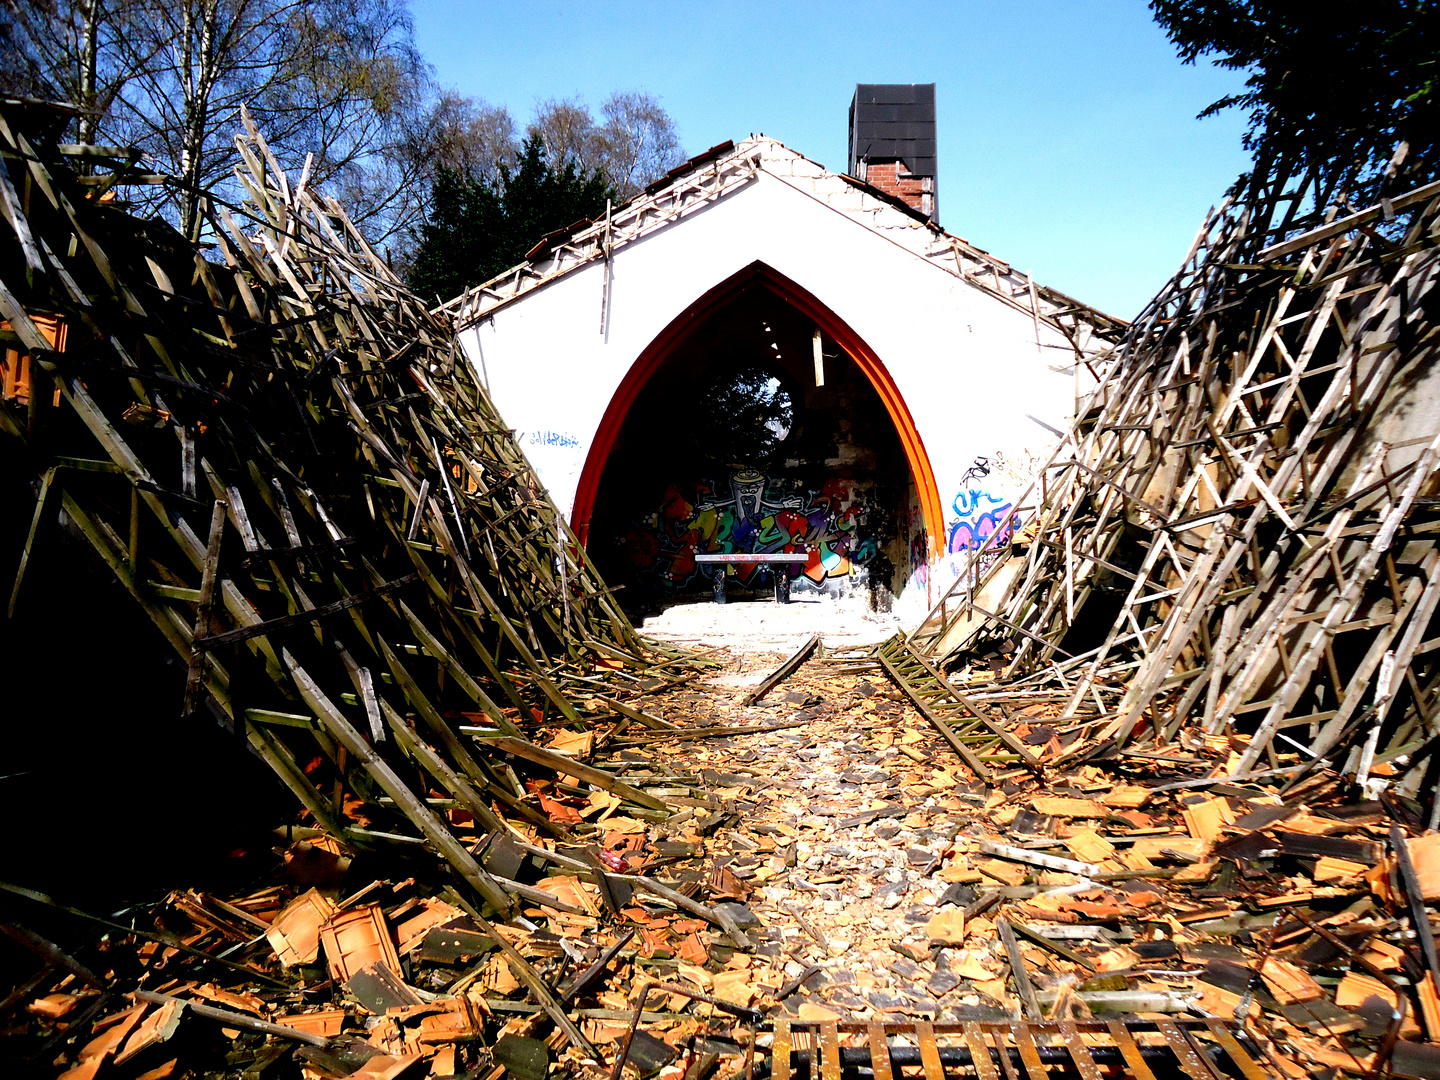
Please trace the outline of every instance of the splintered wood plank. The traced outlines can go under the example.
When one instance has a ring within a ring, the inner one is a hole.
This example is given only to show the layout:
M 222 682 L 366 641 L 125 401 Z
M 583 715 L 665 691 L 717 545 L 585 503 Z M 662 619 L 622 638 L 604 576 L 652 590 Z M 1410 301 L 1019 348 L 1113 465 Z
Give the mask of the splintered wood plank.
M 35 541 L 44 519 L 52 484 L 57 470 L 52 466 L 43 473 L 36 504 L 7 607 L 7 618 L 13 619 L 18 601 L 22 584 Z M 0 171 L 0 179 L 3 179 L 3 171 Z
M 1023 956 L 1008 920 L 1002 917 L 997 920 L 996 927 L 1011 967 L 1011 975 L 1015 985 L 1017 994 L 1025 1005 L 1027 1016 L 1033 1020 L 1039 1020 L 1043 1015 L 1025 966 Z
M 916 1040 L 921 1056 L 922 1067 L 925 1080 L 944 1080 L 944 1071 L 940 1058 L 932 1023 L 917 1020 L 914 1025 Z
M 1233 1036 L 1222 1020 L 1213 1017 L 1206 1019 L 1207 1028 L 1222 1048 L 1240 1070 L 1246 1080 L 1271 1080 L 1256 1063 Z
M 882 666 L 899 688 L 910 698 L 912 703 L 950 745 L 981 782 L 991 783 L 992 775 L 989 769 L 972 750 L 959 739 L 940 715 L 936 713 L 887 656 L 881 652 L 876 654 Z
M 461 844 L 428 806 L 410 790 L 395 772 L 358 733 L 307 672 L 294 659 L 287 650 L 281 655 L 302 698 L 321 720 L 330 734 L 360 763 L 411 822 L 433 846 L 475 890 L 499 911 L 508 911 L 511 905 L 509 898 L 492 877 L 481 868 L 470 851 Z
M 817 633 L 813 635 L 789 658 L 767 677 L 751 692 L 743 700 L 743 704 L 751 705 L 763 699 L 772 689 L 799 669 L 821 644 L 821 635 Z
M 218 563 L 227 506 L 224 501 L 217 499 L 213 504 L 208 543 L 205 555 L 196 622 L 192 633 L 191 652 L 185 691 L 183 711 L 187 716 L 194 711 L 205 668 L 205 641 L 211 629 L 211 614 L 218 569 Z
M 1026 745 L 1017 738 L 1008 729 L 992 720 L 977 704 L 960 691 L 945 677 L 944 672 L 912 645 L 902 641 L 905 652 L 919 664 L 930 677 L 940 692 L 942 699 L 948 697 L 975 717 L 976 721 L 996 735 L 1000 742 L 1020 757 L 1022 764 L 1038 774 L 1043 771 L 1042 765 Z
M 1107 1022 L 1107 1027 L 1114 1042 L 1119 1047 L 1126 1064 L 1136 1080 L 1157 1080 L 1127 1027 L 1120 1021 L 1112 1020 Z
M 1005 1080 L 1020 1080 L 1018 1068 L 1012 1058 L 1004 1036 L 999 1029 L 991 1027 L 990 1033 L 996 1044 L 1001 1069 Z
M 513 754 L 562 774 L 574 776 L 646 808 L 663 811 L 668 809 L 665 803 L 658 799 L 612 778 L 609 774 L 532 744 L 525 740 L 508 737 L 501 737 L 485 740 L 488 744 L 503 752 Z
M 775 1020 L 772 1047 L 772 1060 L 771 1073 L 774 1080 L 790 1080 L 791 1066 L 791 1032 L 789 1019 L 782 1019 Z
M 873 1080 L 893 1080 L 893 1072 L 888 1043 L 886 1037 L 883 1022 L 870 1022 L 867 1027 L 867 1037 Z
M 1172 1020 L 1160 1019 L 1155 1022 L 1157 1027 L 1174 1053 L 1182 1069 L 1190 1076 L 1191 1080 L 1214 1080 L 1213 1074 L 1203 1061 L 1183 1031 Z
M 1047 1080 L 1047 1073 L 1039 1055 L 1039 1052 L 1029 1025 L 1022 1022 L 1013 1024 L 1011 1028 L 1020 1056 L 1030 1080 Z

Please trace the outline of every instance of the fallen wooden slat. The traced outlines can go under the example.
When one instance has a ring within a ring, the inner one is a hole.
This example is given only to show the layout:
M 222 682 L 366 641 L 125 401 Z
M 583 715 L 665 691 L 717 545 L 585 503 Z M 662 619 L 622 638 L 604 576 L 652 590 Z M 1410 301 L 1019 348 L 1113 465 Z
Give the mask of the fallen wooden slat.
M 661 811 L 669 810 L 664 802 L 617 780 L 602 771 L 520 739 L 508 737 L 484 738 L 483 743 L 505 753 L 509 753 L 563 774 L 570 775 L 646 808 Z
M 356 594 L 310 609 L 230 631 L 197 639 L 196 646 L 212 650 L 224 646 L 236 644 L 264 635 L 338 614 L 383 594 L 400 588 L 418 579 L 418 574 L 408 574 L 366 592 Z
M 202 1003 L 141 989 L 133 992 L 137 999 L 157 1004 L 175 1003 L 198 1016 L 223 1023 L 228 1027 L 257 1032 L 268 1036 L 287 1039 L 318 1047 L 330 1046 L 330 1040 L 322 1036 L 314 1035 L 292 1027 L 272 1023 L 237 1011 L 217 1008 Z
M 597 695 L 597 699 L 617 713 L 656 731 L 677 731 L 676 726 L 660 718 L 606 696 Z
M 752 705 L 761 700 L 779 683 L 793 675 L 820 646 L 822 639 L 821 634 L 815 633 L 803 645 L 743 699 L 743 705 Z
M 1040 1020 L 1044 1015 L 1036 996 L 1018 944 L 1007 919 L 1002 917 L 996 920 L 996 928 L 1006 952 L 1017 993 L 1024 1005 L 1028 1017 L 1032 1020 Z
M 885 656 L 877 654 L 881 666 L 895 683 L 910 699 L 912 703 L 950 745 L 981 782 L 989 784 L 992 778 L 991 771 L 968 746 L 958 739 L 942 717 L 935 713 L 928 703 L 916 693 L 903 676 Z
M 192 636 L 192 652 L 187 674 L 183 711 L 187 715 L 193 714 L 204 671 L 207 642 L 211 627 L 211 613 L 218 568 L 218 562 L 227 504 L 218 498 L 214 503 L 198 601 L 197 617 Z
M 661 883 L 650 877 L 642 875 L 616 875 L 623 879 L 639 885 L 668 901 L 719 926 L 743 949 L 751 949 L 751 943 L 732 917 L 721 909 L 708 907 Z
M 464 909 L 477 924 L 498 946 L 511 968 L 574 1047 L 598 1064 L 603 1060 L 600 1054 L 569 1018 L 544 981 L 529 963 L 482 914 L 451 888 L 446 893 L 456 904 Z
M 989 840 L 980 840 L 979 847 L 982 852 L 1002 858 L 1044 868 L 1077 874 L 1088 877 L 1099 872 L 1099 867 L 1093 864 L 1050 855 Z
M 9 922 L 0 922 L 0 932 L 16 941 L 21 945 L 43 959 L 46 963 L 63 969 L 85 984 L 102 990 L 106 989 L 107 983 L 93 972 L 52 942 L 19 923 Z
M 766 725 L 734 726 L 715 726 L 698 728 L 678 729 L 667 732 L 655 732 L 649 735 L 624 737 L 613 740 L 614 746 L 645 745 L 661 742 L 739 736 L 783 730 L 808 725 L 815 721 L 807 719 Z
M 1107 1026 L 1112 1038 L 1120 1049 L 1127 1066 L 1137 1080 L 1156 1080 L 1155 1076 L 1123 1022 L 1116 1020 L 1109 1020 Z
M 500 911 L 507 911 L 511 904 L 505 893 L 423 802 L 414 795 L 393 770 L 363 739 L 329 700 L 310 676 L 290 655 L 287 649 L 282 655 L 303 699 L 322 721 L 331 735 L 359 762 L 434 847 L 479 894 Z

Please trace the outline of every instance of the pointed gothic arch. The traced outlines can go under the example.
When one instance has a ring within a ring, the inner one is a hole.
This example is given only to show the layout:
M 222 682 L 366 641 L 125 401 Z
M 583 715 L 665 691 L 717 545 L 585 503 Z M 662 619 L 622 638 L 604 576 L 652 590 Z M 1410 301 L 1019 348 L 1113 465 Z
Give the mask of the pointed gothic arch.
M 710 289 L 667 325 L 637 357 L 610 400 L 593 439 L 580 476 L 571 517 L 572 526 L 583 543 L 587 542 L 590 522 L 601 481 L 612 450 L 636 398 L 662 365 L 687 341 L 696 328 L 744 292 L 759 288 L 769 291 L 809 318 L 848 355 L 869 381 L 894 426 L 904 452 L 918 496 L 932 557 L 942 549 L 945 535 L 943 506 L 931 464 L 918 430 L 901 393 L 879 356 L 840 316 L 802 286 L 765 263 L 756 261 Z

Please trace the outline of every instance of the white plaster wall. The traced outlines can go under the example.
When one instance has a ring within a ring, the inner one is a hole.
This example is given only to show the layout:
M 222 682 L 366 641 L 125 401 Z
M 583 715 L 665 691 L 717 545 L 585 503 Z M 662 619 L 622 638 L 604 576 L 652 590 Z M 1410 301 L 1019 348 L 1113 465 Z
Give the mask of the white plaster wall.
M 1071 363 L 1068 348 L 1037 348 L 1034 320 L 764 170 L 754 182 L 683 221 L 617 250 L 613 259 L 608 333 L 599 334 L 603 265 L 595 263 L 511 303 L 462 336 L 463 346 L 558 506 L 571 513 L 578 481 L 601 418 L 627 370 L 650 342 L 702 294 L 758 259 L 806 288 L 850 325 L 880 357 L 909 406 L 937 479 L 948 531 L 956 516 L 954 500 L 975 458 L 1005 455 L 1011 476 L 997 470 L 983 484 L 998 498 L 1018 498 L 1016 465 L 1046 457 L 1055 440 L 1025 415 L 1029 413 L 1062 430 L 1073 409 L 1073 377 L 1051 369 Z M 1064 337 L 1042 324 L 1042 344 L 1064 346 Z M 940 585 L 947 559 L 931 575 L 929 593 Z

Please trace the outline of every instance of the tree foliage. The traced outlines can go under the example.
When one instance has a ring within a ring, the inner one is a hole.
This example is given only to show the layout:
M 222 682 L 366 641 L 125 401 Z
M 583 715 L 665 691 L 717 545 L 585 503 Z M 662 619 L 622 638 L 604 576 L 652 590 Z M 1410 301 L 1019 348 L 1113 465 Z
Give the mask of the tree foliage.
M 766 472 L 775 468 L 777 455 L 794 421 L 794 408 L 790 394 L 773 372 L 763 366 L 745 365 L 724 373 L 705 390 L 695 423 L 696 443 L 701 452 L 730 467 L 744 467 Z
M 1241 182 L 1253 193 L 1298 178 L 1303 189 L 1308 183 L 1316 209 L 1341 196 L 1365 204 L 1385 193 L 1433 179 L 1440 171 L 1435 140 L 1440 121 L 1437 105 L 1437 59 L 1440 55 L 1440 3 L 1435 0 L 1377 0 L 1336 11 L 1325 6 L 1284 0 L 1151 0 L 1151 10 L 1186 64 L 1210 56 L 1219 66 L 1248 73 L 1245 91 L 1212 103 L 1201 116 L 1238 106 L 1249 114 L 1244 146 L 1254 154 L 1254 168 Z
M 155 168 L 176 177 L 178 198 L 166 208 L 186 235 L 197 234 L 199 191 L 227 190 L 237 158 L 234 143 L 241 106 L 247 107 L 283 164 L 298 171 L 312 154 L 307 180 L 343 198 L 356 219 L 369 225 L 378 239 L 419 209 L 406 204 L 408 156 L 402 153 L 403 135 L 424 100 L 429 76 L 413 42 L 413 30 L 406 0 L 4 0 L 0 31 L 12 46 L 4 61 L 4 80 L 11 90 L 74 101 L 85 111 L 78 136 L 138 146 L 148 154 Z
M 623 199 L 635 196 L 645 185 L 686 160 L 673 121 L 654 96 L 636 92 L 611 94 L 601 106 L 602 121 L 597 124 L 588 107 L 580 99 L 550 100 L 542 104 L 527 129 L 527 136 L 538 139 L 548 160 L 557 168 L 572 161 L 581 172 L 603 172 Z
M 175 177 L 171 186 L 138 192 L 189 236 L 199 237 L 201 193 L 241 200 L 233 175 L 241 109 L 247 109 L 284 167 L 339 199 L 373 243 L 384 245 L 427 295 L 455 293 L 518 261 L 541 235 L 604 210 L 606 200 L 627 199 L 684 158 L 673 122 L 654 97 L 640 93 L 614 93 L 601 107 L 601 123 L 581 101 L 550 101 L 539 107 L 522 146 L 508 110 L 437 88 L 414 43 L 408 0 L 0 0 L 0 92 L 61 100 L 78 104 L 77 140 L 139 146 L 154 170 Z
M 617 195 L 602 173 L 582 170 L 573 158 L 554 168 L 537 137 L 527 137 L 516 163 L 498 162 L 496 180 L 465 174 L 449 166 L 440 168 L 433 182 L 430 211 L 419 230 L 419 239 L 407 273 L 410 286 L 422 297 L 448 299 L 522 261 L 527 251 L 544 235 L 582 220 L 600 216 Z
M 34 0 L 0 0 L 0 92 L 69 102 L 81 108 L 76 137 L 83 142 L 95 142 L 119 94 L 133 75 L 133 50 L 126 42 L 144 31 L 145 0 Z
M 637 93 L 615 93 L 603 103 L 600 125 L 579 99 L 546 101 L 527 126 L 524 144 L 516 146 L 513 121 L 505 109 L 455 95 L 441 95 L 411 147 L 428 192 L 425 220 L 415 229 L 404 259 L 410 284 L 423 296 L 448 299 L 522 261 L 526 253 L 543 235 L 604 213 L 607 202 L 617 203 L 638 194 L 644 186 L 684 160 L 674 123 L 653 96 Z
M 437 93 L 421 121 L 409 133 L 406 152 L 430 171 L 431 180 L 445 170 L 457 176 L 497 183 L 502 166 L 513 164 L 519 149 L 515 122 L 506 108 L 466 97 L 448 89 Z

